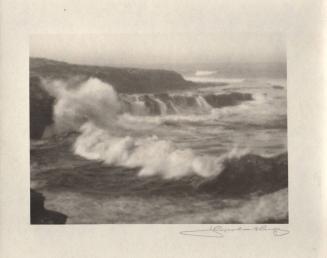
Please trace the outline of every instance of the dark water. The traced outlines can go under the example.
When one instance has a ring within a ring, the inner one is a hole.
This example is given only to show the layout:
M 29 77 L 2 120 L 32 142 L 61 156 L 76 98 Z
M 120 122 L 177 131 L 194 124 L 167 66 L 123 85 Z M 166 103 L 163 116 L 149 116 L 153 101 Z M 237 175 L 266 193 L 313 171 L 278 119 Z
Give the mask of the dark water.
M 78 92 L 58 94 L 58 101 L 55 110 L 57 128 L 48 130 L 43 140 L 31 142 L 31 185 L 46 195 L 46 207 L 68 215 L 68 223 L 243 223 L 286 222 L 288 214 L 287 189 L 285 182 L 268 177 L 261 178 L 260 171 L 279 174 L 279 168 L 273 158 L 287 150 L 286 79 L 258 79 L 222 78 L 209 71 L 200 71 L 187 78 L 192 80 L 211 83 L 226 82 L 225 85 L 208 84 L 186 91 L 167 92 L 163 94 L 148 94 L 118 95 L 103 88 L 102 83 L 94 79 L 86 83 Z M 233 178 L 229 179 L 223 184 L 218 181 L 229 172 L 246 179 L 247 174 L 238 174 L 245 166 L 251 166 L 244 171 L 258 183 L 266 186 L 265 179 L 271 180 L 272 187 L 255 187 L 250 183 L 242 187 L 242 183 Z M 53 131 L 71 128 L 79 132 L 59 136 L 53 135 Z M 214 188 L 219 186 L 221 188 L 233 187 L 233 191 L 218 191 Z M 92 91 L 83 92 L 83 88 L 93 85 Z M 240 183 L 239 191 L 235 190 L 235 185 L 231 181 Z M 228 161 L 238 166 L 227 166 Z M 209 182 L 219 182 L 212 187 Z M 209 185 L 213 190 L 207 191 Z

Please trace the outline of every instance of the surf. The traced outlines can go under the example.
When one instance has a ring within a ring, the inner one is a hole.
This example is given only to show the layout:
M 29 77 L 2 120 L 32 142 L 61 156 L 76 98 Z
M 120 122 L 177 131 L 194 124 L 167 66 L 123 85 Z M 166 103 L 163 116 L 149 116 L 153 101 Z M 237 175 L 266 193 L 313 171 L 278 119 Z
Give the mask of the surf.
M 57 132 L 76 131 L 80 133 L 73 146 L 74 153 L 87 159 L 101 161 L 106 165 L 122 166 L 132 168 L 140 167 L 139 176 L 148 176 L 159 175 L 165 178 L 178 178 L 188 175 L 194 174 L 204 177 L 216 176 L 222 171 L 224 161 L 228 158 L 239 155 L 243 152 L 232 150 L 218 157 L 206 155 L 198 155 L 190 148 L 179 148 L 172 142 L 166 139 L 161 139 L 155 134 L 145 137 L 140 137 L 127 134 L 122 122 L 127 112 L 133 116 L 152 115 L 164 116 L 168 114 L 181 115 L 194 112 L 201 114 L 214 109 L 215 101 L 230 97 L 232 102 L 235 94 L 215 95 L 208 95 L 202 96 L 191 93 L 155 94 L 150 94 L 131 96 L 119 95 L 110 84 L 101 81 L 95 78 L 91 78 L 72 87 L 68 82 L 62 81 L 48 82 L 47 88 L 52 88 L 52 93 L 56 98 L 54 109 L 55 128 Z M 225 105 L 236 105 L 233 103 L 225 103 Z M 236 96 L 243 98 L 242 93 Z M 210 106 L 207 100 L 211 102 Z

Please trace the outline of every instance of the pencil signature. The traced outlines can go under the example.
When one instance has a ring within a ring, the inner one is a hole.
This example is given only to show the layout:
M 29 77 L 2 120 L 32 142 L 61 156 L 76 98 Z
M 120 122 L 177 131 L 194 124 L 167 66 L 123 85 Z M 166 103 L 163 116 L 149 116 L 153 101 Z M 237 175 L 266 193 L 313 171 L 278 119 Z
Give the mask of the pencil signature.
M 228 228 L 220 225 L 215 225 L 217 226 L 211 226 L 207 229 L 194 230 L 188 231 L 181 231 L 180 234 L 184 235 L 200 237 L 205 237 L 222 238 L 224 237 L 226 233 L 232 232 L 249 231 L 254 231 L 261 232 L 268 231 L 272 232 L 273 236 L 279 237 L 284 236 L 290 233 L 290 231 L 286 229 L 282 229 L 277 227 L 268 227 L 267 225 L 253 226 L 254 227 L 246 226 L 240 226 Z

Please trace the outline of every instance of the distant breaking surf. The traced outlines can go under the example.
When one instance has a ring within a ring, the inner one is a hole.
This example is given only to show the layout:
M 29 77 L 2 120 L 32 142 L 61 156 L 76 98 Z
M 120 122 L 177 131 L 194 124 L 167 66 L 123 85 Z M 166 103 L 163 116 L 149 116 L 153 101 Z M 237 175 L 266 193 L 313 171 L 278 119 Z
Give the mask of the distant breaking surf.
M 205 71 L 199 70 L 195 72 L 195 76 L 206 76 L 211 75 L 216 73 L 216 71 Z

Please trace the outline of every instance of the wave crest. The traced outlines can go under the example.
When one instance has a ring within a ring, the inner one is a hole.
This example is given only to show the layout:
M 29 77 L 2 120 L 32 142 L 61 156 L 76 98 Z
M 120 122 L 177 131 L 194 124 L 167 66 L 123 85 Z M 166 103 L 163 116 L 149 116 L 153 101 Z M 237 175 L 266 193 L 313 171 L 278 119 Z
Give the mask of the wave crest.
M 202 177 L 216 176 L 222 171 L 224 162 L 227 158 L 243 155 L 245 151 L 240 151 L 234 150 L 218 157 L 203 155 L 197 155 L 190 149 L 178 149 L 171 141 L 158 139 L 156 136 L 150 137 L 140 137 L 124 136 L 124 128 L 120 126 L 119 119 L 124 112 L 124 106 L 120 100 L 118 95 L 111 85 L 104 83 L 97 79 L 92 78 L 71 89 L 66 85 L 57 92 L 57 101 L 55 107 L 55 117 L 56 127 L 60 130 L 78 130 L 80 133 L 74 145 L 74 153 L 89 159 L 102 161 L 108 165 L 131 167 L 140 167 L 139 176 L 150 176 L 159 175 L 165 178 L 179 178 L 188 175 L 196 174 Z M 193 97 L 181 96 L 172 96 L 184 105 L 192 105 L 197 102 Z M 149 101 L 150 97 L 143 97 L 145 101 Z M 162 101 L 167 96 L 161 96 Z
M 132 168 L 140 167 L 139 176 L 152 176 L 159 175 L 166 179 L 173 178 L 180 178 L 184 176 L 195 174 L 202 177 L 206 177 L 217 176 L 223 170 L 225 160 L 234 157 L 238 157 L 243 155 L 247 152 L 234 149 L 230 152 L 218 157 L 203 155 L 197 155 L 190 149 L 178 149 L 172 142 L 165 140 L 160 140 L 155 136 L 144 138 L 134 138 L 130 136 L 122 137 L 113 136 L 110 131 L 98 128 L 91 123 L 86 123 L 80 128 L 81 134 L 77 139 L 74 145 L 74 153 L 89 159 L 98 160 L 103 161 L 105 165 L 122 166 Z

